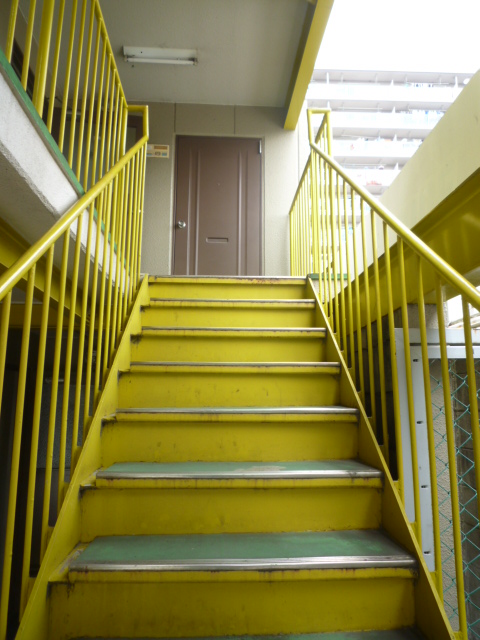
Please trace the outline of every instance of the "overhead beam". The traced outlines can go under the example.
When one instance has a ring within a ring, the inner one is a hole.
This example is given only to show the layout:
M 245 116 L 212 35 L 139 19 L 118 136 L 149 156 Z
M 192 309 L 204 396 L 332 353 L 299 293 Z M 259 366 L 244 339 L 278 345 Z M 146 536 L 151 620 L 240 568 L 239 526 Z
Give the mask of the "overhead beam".
M 310 81 L 312 77 L 315 63 L 325 31 L 334 0 L 317 0 L 315 7 L 311 11 L 307 11 L 306 24 L 303 37 L 301 38 L 291 79 L 289 92 L 286 106 L 287 112 L 284 128 L 288 130 L 294 130 L 297 125 Z

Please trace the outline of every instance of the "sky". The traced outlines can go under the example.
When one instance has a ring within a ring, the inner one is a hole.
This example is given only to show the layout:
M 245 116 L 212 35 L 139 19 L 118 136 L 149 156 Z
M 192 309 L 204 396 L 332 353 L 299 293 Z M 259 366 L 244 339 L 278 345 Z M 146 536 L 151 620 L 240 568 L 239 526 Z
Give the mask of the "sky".
M 316 68 L 421 71 L 434 71 L 475 73 L 480 67 L 480 40 L 478 35 L 480 22 L 480 0 L 335 0 L 316 63 Z

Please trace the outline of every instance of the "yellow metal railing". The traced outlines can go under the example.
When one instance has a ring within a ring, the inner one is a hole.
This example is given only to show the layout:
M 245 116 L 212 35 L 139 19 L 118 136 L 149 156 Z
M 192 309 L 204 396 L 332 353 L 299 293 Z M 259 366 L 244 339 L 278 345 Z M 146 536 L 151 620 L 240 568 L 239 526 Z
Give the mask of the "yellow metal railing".
M 480 489 L 480 435 L 470 305 L 480 311 L 480 293 L 347 174 L 332 158 L 328 110 L 308 110 L 309 139 L 311 152 L 290 210 L 291 275 L 319 274 L 319 297 L 350 374 L 369 417 L 389 468 L 398 470 L 398 491 L 405 505 L 400 397 L 394 331 L 396 310 L 399 310 L 405 352 L 408 428 L 410 433 L 415 519 L 411 526 L 421 546 L 422 527 L 414 388 L 410 355 L 409 304 L 414 303 L 419 311 L 415 322 L 420 334 L 431 488 L 435 574 L 433 575 L 441 598 L 443 596 L 437 472 L 436 473 L 435 434 L 432 413 L 426 311 L 430 302 L 438 318 L 439 350 L 443 377 L 444 405 L 460 637 L 467 639 L 455 434 L 449 378 L 444 305 L 447 297 L 461 296 L 476 487 Z M 315 140 L 313 134 L 313 116 L 322 115 L 322 122 Z M 480 507 L 480 492 L 477 492 L 477 508 Z M 396 443 L 389 443 L 391 433 Z
M 49 516 L 51 501 L 54 446 L 59 448 L 58 490 L 56 498 L 57 513 L 61 508 L 68 484 L 66 479 L 67 439 L 72 441 L 69 453 L 71 476 L 88 433 L 88 429 L 140 280 L 142 221 L 148 121 L 147 107 L 130 107 L 130 111 L 142 112 L 144 120 L 144 136 L 73 207 L 0 278 L 1 323 L 0 328 L 0 403 L 1 407 L 7 350 L 9 343 L 9 323 L 14 289 L 26 281 L 21 349 L 16 401 L 1 595 L 0 638 L 5 639 L 8 610 L 23 425 L 26 402 L 34 404 L 31 437 L 21 583 L 21 612 L 25 608 L 31 585 L 30 570 L 36 473 L 40 425 L 48 422 L 45 480 L 43 495 L 40 560 L 44 557 L 51 531 Z M 55 323 L 51 397 L 49 404 L 43 398 L 46 345 L 52 317 Z M 32 309 L 38 305 L 42 305 L 37 362 L 29 362 L 29 345 L 32 334 Z M 36 369 L 35 397 L 25 398 L 27 369 L 32 366 Z M 63 395 L 58 384 L 63 377 Z M 40 272 L 41 284 L 36 277 Z
M 15 44 L 21 52 L 24 60 L 19 71 L 23 88 L 27 89 L 29 74 L 34 76 L 32 103 L 51 133 L 85 191 L 102 177 L 123 153 L 128 113 L 128 108 L 98 0 L 29 0 L 28 16 L 24 16 L 19 6 L 19 0 L 11 0 L 5 55 L 11 63 Z

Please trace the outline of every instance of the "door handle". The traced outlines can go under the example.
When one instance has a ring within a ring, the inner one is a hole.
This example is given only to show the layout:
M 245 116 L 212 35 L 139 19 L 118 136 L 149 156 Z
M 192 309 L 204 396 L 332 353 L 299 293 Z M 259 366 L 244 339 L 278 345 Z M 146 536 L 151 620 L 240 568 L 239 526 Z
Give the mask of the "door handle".
M 187 225 L 186 222 L 180 220 L 180 221 L 177 222 L 177 228 L 181 229 L 185 229 Z

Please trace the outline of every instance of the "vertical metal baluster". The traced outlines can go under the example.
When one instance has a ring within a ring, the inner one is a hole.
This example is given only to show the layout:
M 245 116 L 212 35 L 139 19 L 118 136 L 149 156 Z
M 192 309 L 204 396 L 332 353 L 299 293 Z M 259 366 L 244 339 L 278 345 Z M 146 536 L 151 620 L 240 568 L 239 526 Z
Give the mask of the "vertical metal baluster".
M 63 24 L 65 4 L 65 0 L 59 0 L 59 5 L 57 27 L 56 41 L 53 62 L 49 99 L 49 103 L 47 117 L 47 128 L 50 133 L 52 130 L 53 118 L 55 103 L 56 86 L 57 82 L 62 33 L 63 29 Z
M 460 517 L 457 473 L 455 440 L 451 394 L 450 380 L 446 339 L 444 312 L 444 301 L 441 282 L 438 275 L 435 275 L 435 283 L 436 301 L 439 332 L 443 390 L 444 400 L 446 434 L 447 438 L 448 462 L 452 516 L 454 547 L 454 557 L 457 593 L 459 625 L 462 638 L 467 638 L 468 633 L 466 611 L 461 534 L 461 522 Z
M 30 66 L 31 47 L 32 45 L 36 6 L 36 0 L 30 0 L 29 11 L 27 22 L 27 26 L 23 59 L 21 79 L 21 83 L 24 89 L 27 90 L 28 78 Z
M 375 288 L 376 308 L 377 338 L 378 351 L 381 412 L 381 423 L 383 439 L 383 454 L 389 467 L 390 462 L 389 457 L 389 439 L 387 419 L 386 382 L 383 336 L 381 295 L 377 243 L 377 235 L 374 209 L 370 209 L 371 221 L 372 243 Z
M 422 361 L 425 401 L 427 430 L 428 450 L 430 474 L 433 527 L 434 547 L 435 569 L 435 581 L 438 594 L 443 603 L 441 543 L 440 536 L 439 507 L 435 447 L 435 443 L 430 376 L 426 322 L 424 301 L 423 271 L 421 258 L 417 257 L 418 279 L 418 302 L 419 324 L 421 339 Z
M 79 427 L 81 416 L 81 408 L 80 410 L 82 391 L 83 365 L 84 355 L 89 287 L 92 236 L 93 223 L 94 219 L 94 201 L 90 206 L 87 225 L 87 237 L 83 278 L 82 298 L 80 315 L 79 340 L 78 349 L 75 393 L 72 438 L 71 461 L 71 476 L 73 473 L 81 448 L 78 444 Z
M 26 607 L 29 591 L 30 567 L 33 527 L 34 506 L 38 449 L 40 426 L 40 420 L 44 375 L 45 358 L 50 300 L 51 283 L 53 266 L 54 245 L 48 251 L 46 260 L 45 277 L 38 355 L 33 415 L 27 497 L 22 573 L 21 590 L 21 601 L 20 610 L 22 615 Z
M 392 384 L 395 436 L 398 477 L 398 490 L 403 505 L 405 505 L 403 465 L 403 451 L 401 435 L 401 421 L 397 365 L 395 339 L 395 331 L 391 268 L 390 249 L 387 224 L 383 222 L 384 236 L 385 260 L 386 281 L 388 310 L 388 317 L 390 348 L 390 352 Z
M 81 244 L 82 226 L 84 212 L 77 217 L 77 223 L 76 238 L 71 286 L 69 314 L 69 318 L 65 356 L 64 387 L 64 391 L 62 405 L 62 410 L 60 444 L 59 469 L 57 511 L 60 511 L 66 491 L 67 485 L 65 481 L 65 468 L 67 439 L 68 417 L 73 347 L 73 343 L 75 323 L 78 280 Z M 72 437 L 72 455 L 77 444 Z
M 9 489 L 5 533 L 4 554 L 0 603 L 0 638 L 6 637 L 12 563 L 16 509 L 22 434 L 27 373 L 28 358 L 35 277 L 35 265 L 29 270 L 24 311 L 24 318 L 19 369 L 14 426 Z
M 415 513 L 415 532 L 419 544 L 421 547 L 422 541 L 420 495 L 420 490 L 418 468 L 418 460 L 415 417 L 410 349 L 409 326 L 408 320 L 407 299 L 403 242 L 399 237 L 397 242 L 398 252 L 402 319 L 404 346 L 406 378 L 408 405 L 409 428 L 411 444 L 412 472 L 413 478 L 414 499 Z
M 57 405 L 59 377 L 62 343 L 64 312 L 68 262 L 69 244 L 69 229 L 63 235 L 63 246 L 59 288 L 59 294 L 57 308 L 57 318 L 52 381 L 47 444 L 44 495 L 42 513 L 41 551 L 40 556 L 42 559 L 46 550 L 50 534 L 49 523 L 49 517 L 51 497 L 52 474 Z
M 71 0 L 72 4 L 72 12 L 70 28 L 68 49 L 66 63 L 66 69 L 63 93 L 61 117 L 60 120 L 59 139 L 58 146 L 63 153 L 66 120 L 69 95 L 69 89 L 73 55 L 73 51 L 75 35 L 76 17 L 78 0 Z
M 78 100 L 80 79 L 82 60 L 82 53 L 85 28 L 86 14 L 87 0 L 83 0 L 79 33 L 79 39 L 77 45 L 77 63 L 75 76 L 73 97 L 72 104 L 72 113 L 70 133 L 70 138 L 68 158 L 68 162 L 71 168 L 73 168 L 73 157 L 75 141 L 77 108 Z
M 350 369 L 356 389 L 357 387 L 356 364 L 356 359 L 354 339 L 354 319 L 353 312 L 352 289 L 352 284 L 350 260 L 350 256 L 349 225 L 347 207 L 347 186 L 345 182 L 343 184 L 343 194 L 345 218 L 345 248 L 346 256 L 347 278 L 347 291 L 348 313 L 349 336 L 350 350 Z M 350 209 L 351 207 L 351 200 L 350 202 Z
M 355 193 L 352 187 L 351 192 L 352 218 L 353 238 L 354 277 L 355 299 L 355 306 L 356 328 L 357 338 L 359 381 L 359 393 L 363 404 L 365 407 L 365 386 L 364 379 L 363 356 L 363 345 L 361 325 L 361 305 L 359 281 L 359 273 L 357 251 L 357 239 L 355 205 Z
M 377 433 L 378 439 L 378 428 L 376 414 L 376 399 L 374 373 L 374 364 L 371 315 L 370 298 L 369 270 L 367 257 L 366 236 L 365 213 L 364 201 L 362 197 L 360 205 L 361 207 L 361 232 L 363 264 L 363 270 L 365 294 L 365 314 L 367 341 L 367 352 L 369 379 L 371 408 L 371 419 L 374 429 Z

